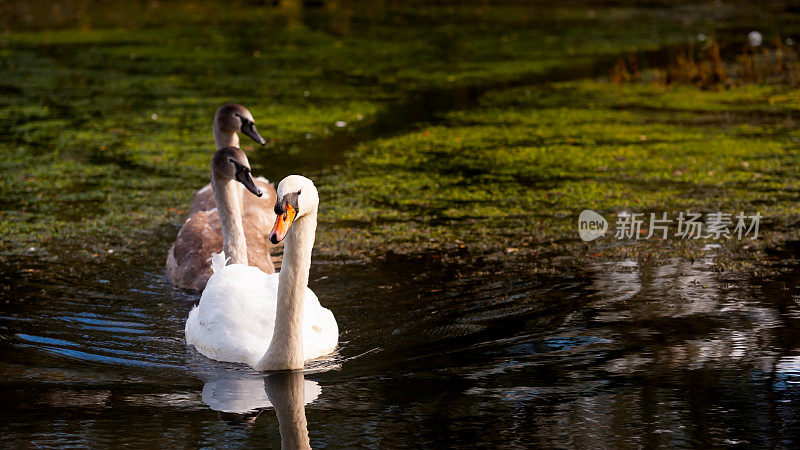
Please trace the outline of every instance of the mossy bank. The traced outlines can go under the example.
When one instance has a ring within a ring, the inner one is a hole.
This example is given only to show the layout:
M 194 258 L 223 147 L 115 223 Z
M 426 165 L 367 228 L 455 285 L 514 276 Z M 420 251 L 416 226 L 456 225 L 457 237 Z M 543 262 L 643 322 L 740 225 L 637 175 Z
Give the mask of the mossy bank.
M 764 218 L 757 241 L 721 240 L 723 265 L 762 262 L 767 250 L 797 238 L 797 119 L 800 95 L 790 84 L 751 84 L 706 92 L 687 85 L 665 86 L 645 71 L 641 82 L 618 85 L 605 79 L 619 56 L 659 51 L 695 41 L 700 34 L 731 42 L 744 41 L 743 26 L 756 27 L 787 37 L 798 33 L 797 16 L 778 2 L 755 11 L 746 4 L 648 4 L 628 6 L 466 5 L 423 6 L 409 3 L 378 2 L 371 7 L 304 8 L 300 5 L 219 7 L 211 3 L 150 4 L 128 11 L 88 6 L 78 13 L 27 22 L 22 5 L 10 4 L 0 45 L 0 130 L 3 255 L 79 250 L 90 258 L 108 255 L 108 250 L 165 252 L 194 192 L 207 181 L 207 164 L 213 149 L 209 120 L 218 104 L 239 101 L 252 111 L 268 144 L 263 150 L 247 144 L 255 172 L 274 180 L 297 170 L 314 178 L 323 193 L 317 252 L 332 257 L 378 257 L 388 252 L 531 257 L 542 268 L 608 258 L 702 258 L 708 241 L 614 240 L 612 235 L 587 245 L 577 237 L 577 214 L 585 208 L 600 212 L 613 222 L 620 212 L 760 212 Z

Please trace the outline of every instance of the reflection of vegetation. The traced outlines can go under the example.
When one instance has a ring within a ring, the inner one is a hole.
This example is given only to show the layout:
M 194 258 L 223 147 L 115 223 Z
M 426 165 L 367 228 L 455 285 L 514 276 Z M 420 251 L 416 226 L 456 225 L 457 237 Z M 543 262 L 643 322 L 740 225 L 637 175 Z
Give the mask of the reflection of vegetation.
M 785 118 L 798 108 L 796 92 L 782 85 L 740 87 L 719 94 L 678 87 L 666 90 L 655 85 L 550 80 L 548 73 L 571 79 L 605 74 L 619 55 L 653 51 L 683 42 L 717 23 L 736 23 L 744 13 L 727 7 L 719 18 L 716 5 L 612 8 L 497 6 L 420 6 L 410 2 L 386 2 L 376 10 L 345 1 L 327 3 L 325 8 L 300 9 L 300 2 L 286 2 L 275 8 L 244 4 L 234 8 L 204 2 L 110 6 L 83 2 L 79 21 L 56 17 L 28 23 L 13 14 L 3 16 L 12 32 L 0 37 L 0 93 L 2 229 L 6 251 L 17 252 L 42 240 L 61 243 L 66 237 L 100 248 L 135 245 L 141 231 L 181 218 L 194 190 L 205 182 L 211 147 L 210 118 L 218 104 L 234 100 L 249 106 L 270 145 L 250 154 L 257 172 L 274 179 L 293 171 L 294 154 L 319 163 L 311 167 L 325 196 L 321 248 L 332 253 L 357 249 L 374 254 L 378 247 L 406 251 L 453 246 L 518 247 L 520 252 L 541 250 L 541 243 L 575 243 L 574 217 L 583 206 L 611 213 L 620 209 L 758 208 L 768 216 L 788 220 L 794 216 L 791 151 L 796 134 Z M 432 122 L 416 125 L 409 103 L 445 92 Z M 766 9 L 764 18 L 747 11 L 748 20 L 768 22 L 777 12 Z M 350 157 L 342 162 L 336 153 L 343 144 Z

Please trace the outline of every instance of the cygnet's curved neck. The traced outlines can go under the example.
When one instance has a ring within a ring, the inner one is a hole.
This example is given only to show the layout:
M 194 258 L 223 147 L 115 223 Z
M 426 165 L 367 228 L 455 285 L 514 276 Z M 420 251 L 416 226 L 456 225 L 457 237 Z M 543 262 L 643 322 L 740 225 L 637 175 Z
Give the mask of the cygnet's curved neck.
M 281 438 L 281 448 L 286 449 L 311 449 L 310 445 L 305 408 L 304 376 L 301 371 L 290 373 L 277 373 L 266 378 L 265 382 L 267 395 L 274 408 L 278 419 Z
M 308 283 L 311 260 L 318 214 L 314 211 L 297 218 L 292 225 L 285 239 L 284 252 L 281 270 L 279 276 L 278 297 L 274 332 L 267 352 L 258 365 L 258 370 L 285 370 L 302 369 L 304 364 L 303 339 L 302 331 L 305 293 Z
M 217 120 L 215 117 L 213 131 L 216 147 L 219 151 L 219 149 L 231 146 L 239 148 L 239 138 L 237 133 L 227 130 L 221 130 Z
M 248 264 L 247 245 L 242 221 L 241 190 L 236 180 L 217 177 L 212 169 L 211 178 L 213 191 L 221 223 L 223 239 L 223 247 L 226 257 L 230 257 L 229 264 Z

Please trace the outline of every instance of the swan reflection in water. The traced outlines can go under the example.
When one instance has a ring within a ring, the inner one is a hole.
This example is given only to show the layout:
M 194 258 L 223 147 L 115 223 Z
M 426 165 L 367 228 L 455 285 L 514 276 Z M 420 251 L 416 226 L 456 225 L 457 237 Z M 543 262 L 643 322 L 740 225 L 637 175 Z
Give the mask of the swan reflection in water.
M 279 424 L 279 429 L 283 448 L 310 448 L 305 410 L 305 405 L 317 399 L 321 392 L 321 388 L 317 382 L 305 379 L 303 372 L 284 372 L 261 376 L 253 376 L 246 378 L 217 378 L 205 383 L 202 393 L 202 400 L 213 410 L 217 411 L 223 419 L 230 420 L 235 418 L 253 423 L 263 409 L 271 407 L 275 409 Z

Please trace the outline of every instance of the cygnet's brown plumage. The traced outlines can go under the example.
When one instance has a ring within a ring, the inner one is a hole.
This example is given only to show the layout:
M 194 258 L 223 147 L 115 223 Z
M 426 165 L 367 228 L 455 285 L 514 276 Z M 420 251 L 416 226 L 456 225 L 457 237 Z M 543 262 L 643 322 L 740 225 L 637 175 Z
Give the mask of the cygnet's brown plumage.
M 239 143 L 237 132 L 243 132 L 261 144 L 265 142 L 255 129 L 252 116 L 248 110 L 240 105 L 228 104 L 220 108 L 215 115 L 214 126 L 215 141 L 219 149 L 212 158 L 211 171 L 212 182 L 196 194 L 187 219 L 168 254 L 166 269 L 169 279 L 179 287 L 191 289 L 202 290 L 212 273 L 210 263 L 212 254 L 224 250 L 231 263 L 241 263 L 257 267 L 266 273 L 274 273 L 274 265 L 270 251 L 274 246 L 268 241 L 268 235 L 276 218 L 274 211 L 276 196 L 275 187 L 263 178 L 251 179 L 250 168 L 246 155 L 237 147 Z M 262 193 L 261 197 L 254 195 L 258 190 Z M 218 202 L 224 208 L 217 208 Z

